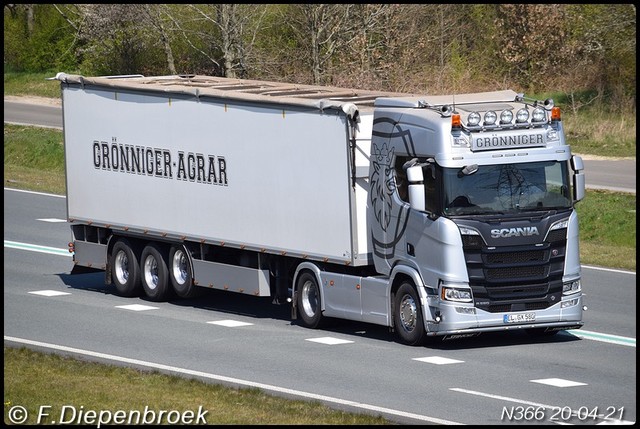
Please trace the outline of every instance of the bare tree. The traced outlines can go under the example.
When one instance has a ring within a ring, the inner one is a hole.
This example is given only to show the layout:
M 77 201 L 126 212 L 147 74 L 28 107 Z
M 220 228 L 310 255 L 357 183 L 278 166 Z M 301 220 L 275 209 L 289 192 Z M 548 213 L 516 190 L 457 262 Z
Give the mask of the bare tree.
M 305 56 L 308 60 L 312 75 L 314 84 L 324 84 L 326 79 L 324 72 L 329 66 L 336 53 L 343 49 L 352 35 L 352 11 L 356 6 L 352 4 L 321 4 L 309 3 L 292 5 L 292 14 L 287 17 L 291 19 L 290 24 L 298 38 L 299 46 L 307 47 L 308 51 Z M 300 53 L 305 54 L 303 49 Z
M 381 80 L 387 81 L 388 59 L 389 54 L 394 51 L 395 43 L 390 43 L 389 35 L 394 33 L 395 23 L 394 18 L 398 9 L 397 5 L 381 4 L 357 4 L 352 8 L 350 24 L 343 27 L 341 39 L 342 49 L 336 49 L 338 53 L 334 61 L 337 76 L 333 76 L 332 81 L 337 85 L 347 86 L 359 88 L 380 88 Z
M 559 4 L 555 5 L 543 4 L 502 4 L 497 6 L 498 14 L 496 25 L 500 31 L 496 33 L 501 39 L 502 48 L 500 52 L 503 59 L 515 69 L 519 82 L 523 87 L 534 91 L 543 86 L 550 76 L 553 76 L 553 71 L 559 69 L 565 60 L 568 53 L 565 45 L 567 25 L 566 13 L 567 5 Z
M 144 21 L 157 32 L 161 44 L 165 53 L 168 70 L 170 74 L 177 74 L 171 43 L 171 38 L 170 33 L 167 28 L 167 22 L 171 23 L 171 15 L 167 4 L 144 4 L 139 6 Z
M 115 74 L 138 73 L 140 69 L 151 66 L 140 58 L 148 51 L 149 47 L 145 45 L 145 29 L 140 24 L 140 8 L 135 5 L 113 4 L 79 4 L 78 8 L 82 16 L 82 25 L 78 27 L 79 34 L 82 44 L 80 52 L 85 59 L 90 59 L 93 68 L 100 73 L 111 73 Z
M 210 52 L 214 49 L 221 51 L 222 61 L 222 72 L 224 76 L 234 78 L 238 77 L 242 78 L 248 75 L 248 63 L 261 23 L 261 19 L 266 12 L 266 5 L 230 4 L 192 5 L 188 6 L 196 13 L 189 27 L 194 28 L 193 23 L 200 22 L 206 24 L 202 28 L 215 30 L 207 31 L 187 30 L 183 24 L 183 34 L 193 48 L 197 46 L 196 38 L 204 42 L 205 46 L 209 46 L 210 50 L 197 49 L 219 68 L 220 64 Z

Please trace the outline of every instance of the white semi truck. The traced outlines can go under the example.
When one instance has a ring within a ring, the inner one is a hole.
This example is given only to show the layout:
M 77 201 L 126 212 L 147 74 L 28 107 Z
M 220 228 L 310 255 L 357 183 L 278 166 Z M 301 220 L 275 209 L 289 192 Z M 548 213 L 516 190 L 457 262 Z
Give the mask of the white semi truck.
M 460 338 L 485 332 L 523 329 L 531 333 L 546 334 L 582 327 L 583 302 L 577 216 L 573 205 L 585 196 L 583 161 L 572 153 L 565 139 L 559 108 L 550 100 L 536 101 L 510 90 L 443 96 L 417 95 L 193 75 L 88 77 L 58 73 L 62 90 L 68 219 L 72 231 L 73 273 L 89 269 L 105 270 L 105 281 L 125 297 L 143 294 L 152 301 L 191 297 L 206 287 L 268 298 L 269 302 L 291 305 L 293 319 L 312 329 L 328 318 L 356 320 L 390 327 L 404 344 L 417 345 L 429 337 Z

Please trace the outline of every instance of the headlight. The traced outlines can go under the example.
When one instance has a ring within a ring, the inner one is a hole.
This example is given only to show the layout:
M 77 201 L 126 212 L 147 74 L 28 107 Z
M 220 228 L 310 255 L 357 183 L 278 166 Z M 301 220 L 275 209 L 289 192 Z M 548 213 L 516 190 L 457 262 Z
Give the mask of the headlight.
M 556 230 L 561 229 L 568 228 L 569 223 L 569 219 L 563 219 L 565 220 L 558 221 L 553 224 L 550 228 L 550 232 L 552 230 Z
M 533 110 L 532 119 L 532 121 L 535 122 L 539 123 L 540 122 L 544 122 L 546 119 L 546 113 L 544 109 L 538 107 Z
M 497 116 L 495 112 L 493 111 L 487 111 L 484 115 L 484 125 L 494 125 L 497 119 Z
M 469 114 L 467 118 L 467 125 L 470 126 L 477 126 L 479 123 L 481 118 L 480 114 L 476 112 L 473 112 Z
M 517 114 L 516 115 L 516 122 L 519 123 L 523 123 L 527 122 L 529 118 L 529 114 L 528 110 L 523 108 L 523 109 L 518 110 Z
M 460 228 L 461 235 L 475 235 L 479 236 L 480 234 L 477 230 L 468 227 L 462 226 L 459 225 L 459 230 Z
M 581 283 L 580 279 L 579 279 L 564 283 L 563 284 L 563 295 L 569 295 L 577 293 L 581 291 Z
M 441 298 L 446 301 L 465 302 L 472 302 L 473 300 L 472 293 L 470 289 L 453 288 L 453 287 L 443 285 L 441 289 Z
M 513 120 L 513 112 L 509 110 L 506 110 L 501 112 L 500 119 L 500 123 L 503 124 L 511 124 Z

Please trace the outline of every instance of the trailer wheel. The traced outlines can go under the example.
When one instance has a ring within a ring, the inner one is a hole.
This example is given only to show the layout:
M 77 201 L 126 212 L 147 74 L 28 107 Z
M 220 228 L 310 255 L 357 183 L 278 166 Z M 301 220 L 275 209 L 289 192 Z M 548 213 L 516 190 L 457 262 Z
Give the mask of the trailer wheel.
M 323 319 L 321 308 L 321 298 L 319 286 L 315 276 L 309 272 L 303 272 L 298 280 L 297 293 L 297 305 L 299 313 L 304 325 L 309 328 L 317 328 L 320 326 Z
M 420 301 L 416 290 L 412 284 L 408 282 L 404 282 L 399 288 L 395 295 L 394 316 L 394 320 L 395 330 L 399 338 L 403 343 L 414 346 L 423 344 L 425 340 L 425 331 Z
M 140 263 L 142 286 L 147 297 L 153 301 L 165 301 L 169 296 L 171 290 L 169 286 L 168 269 L 164 258 L 158 247 L 154 244 L 149 244 L 143 250 L 141 256 Z
M 183 247 L 175 245 L 171 248 L 169 256 L 169 276 L 174 290 L 177 296 L 181 298 L 190 298 L 196 295 L 197 289 L 192 280 L 191 267 L 189 255 L 185 252 Z
M 130 297 L 139 295 L 141 291 L 140 284 L 139 264 L 137 258 L 128 241 L 129 240 L 121 239 L 115 243 L 112 250 L 110 264 L 112 271 L 112 282 L 115 286 L 117 291 L 120 296 Z

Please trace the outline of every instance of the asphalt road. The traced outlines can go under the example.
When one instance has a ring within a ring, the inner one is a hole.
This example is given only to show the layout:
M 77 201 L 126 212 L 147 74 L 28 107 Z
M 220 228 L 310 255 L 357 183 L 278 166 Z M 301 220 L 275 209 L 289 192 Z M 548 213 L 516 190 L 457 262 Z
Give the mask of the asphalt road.
M 291 322 L 288 306 L 277 306 L 261 298 L 214 290 L 200 299 L 155 303 L 139 298 L 119 298 L 112 287 L 104 285 L 103 274 L 68 275 L 73 265 L 65 244 L 71 239 L 63 197 L 4 189 L 5 250 L 4 255 L 4 325 L 5 345 L 22 346 L 118 365 L 138 367 L 238 387 L 257 387 L 271 394 L 298 399 L 320 401 L 338 409 L 381 415 L 404 424 L 587 424 L 633 422 L 636 418 L 636 273 L 583 267 L 583 282 L 588 309 L 583 330 L 561 332 L 554 338 L 532 339 L 521 332 L 486 334 L 472 339 L 413 347 L 398 344 L 385 328 L 359 323 L 341 322 L 322 330 L 309 330 Z

